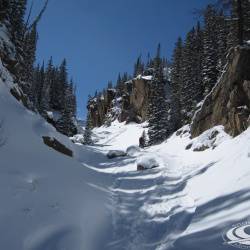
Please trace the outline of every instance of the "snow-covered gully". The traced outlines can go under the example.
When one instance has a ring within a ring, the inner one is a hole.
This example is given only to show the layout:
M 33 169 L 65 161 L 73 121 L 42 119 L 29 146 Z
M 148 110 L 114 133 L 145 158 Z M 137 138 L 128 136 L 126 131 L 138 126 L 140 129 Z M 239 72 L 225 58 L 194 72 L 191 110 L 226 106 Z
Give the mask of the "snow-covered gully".
M 230 228 L 233 224 L 248 221 L 250 216 L 250 168 L 250 129 L 233 139 L 225 133 L 222 126 L 212 128 L 191 141 L 188 127 L 184 128 L 162 144 L 118 158 L 108 159 L 106 155 L 109 150 L 126 150 L 129 146 L 138 144 L 138 139 L 144 129 L 144 124 L 126 124 L 115 122 L 110 126 L 94 129 L 96 145 L 91 147 L 74 144 L 66 137 L 60 134 L 40 116 L 26 109 L 10 94 L 9 89 L 13 84 L 12 78 L 2 66 L 2 75 L 6 80 L 0 84 L 0 127 L 0 195 L 1 199 L 0 218 L 0 231 L 2 235 L 0 249 L 13 250 L 162 250 L 202 250 L 227 250 L 230 246 L 224 243 L 222 236 L 224 231 Z M 72 150 L 74 158 L 67 157 L 46 146 L 42 139 L 43 135 L 53 137 Z M 153 157 L 159 164 L 159 168 L 137 171 L 137 161 L 142 161 Z M 216 130 L 216 139 L 212 136 Z M 200 148 L 207 149 L 200 152 Z

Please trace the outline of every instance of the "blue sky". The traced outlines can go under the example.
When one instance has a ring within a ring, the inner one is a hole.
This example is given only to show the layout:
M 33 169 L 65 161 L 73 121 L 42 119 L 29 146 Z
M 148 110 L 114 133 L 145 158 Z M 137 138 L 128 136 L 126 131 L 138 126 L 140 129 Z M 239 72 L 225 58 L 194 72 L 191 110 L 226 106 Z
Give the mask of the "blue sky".
M 65 56 L 68 62 L 69 73 L 73 78 L 77 86 L 78 116 L 83 118 L 86 114 L 86 102 L 89 94 L 94 94 L 96 89 L 101 90 L 106 86 L 109 80 L 116 81 L 119 72 L 132 72 L 134 63 L 137 57 L 141 54 L 146 56 L 149 51 L 151 55 L 155 54 L 156 47 L 159 42 L 162 44 L 162 53 L 170 59 L 174 44 L 178 36 L 184 36 L 187 31 L 197 22 L 197 18 L 192 13 L 194 9 L 201 8 L 214 1 L 212 0 L 50 0 L 48 8 L 39 25 L 39 38 L 37 56 L 37 61 L 47 61 L 52 54 L 55 63 L 59 64 Z M 34 0 L 35 6 L 34 15 L 42 4 L 43 0 Z

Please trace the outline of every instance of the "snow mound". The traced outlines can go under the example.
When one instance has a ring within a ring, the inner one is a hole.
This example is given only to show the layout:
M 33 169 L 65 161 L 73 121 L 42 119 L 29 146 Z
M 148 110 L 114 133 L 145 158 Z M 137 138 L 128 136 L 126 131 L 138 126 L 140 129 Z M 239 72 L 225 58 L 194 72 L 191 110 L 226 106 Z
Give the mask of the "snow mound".
M 128 147 L 126 151 L 127 155 L 132 157 L 138 155 L 141 151 L 140 147 L 138 146 L 134 146 L 136 145 Z
M 142 156 L 144 157 L 140 157 L 137 161 L 137 168 L 138 170 L 151 169 L 159 167 L 159 164 L 155 157 L 151 156 Z
M 70 140 L 75 143 L 82 144 L 84 144 L 84 135 L 82 134 L 78 134 L 76 135 L 72 136 L 74 137 L 70 137 Z
M 107 153 L 107 157 L 110 159 L 116 158 L 119 157 L 123 157 L 127 155 L 128 154 L 124 151 L 120 150 L 111 150 Z

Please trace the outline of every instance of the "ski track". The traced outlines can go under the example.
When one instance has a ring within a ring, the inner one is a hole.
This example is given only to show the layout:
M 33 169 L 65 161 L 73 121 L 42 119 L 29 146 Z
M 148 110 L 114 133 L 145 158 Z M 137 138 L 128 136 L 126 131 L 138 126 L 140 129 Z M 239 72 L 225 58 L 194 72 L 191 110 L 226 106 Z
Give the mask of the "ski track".
M 136 171 L 136 159 L 142 155 L 146 155 L 150 153 L 146 151 L 140 153 L 135 157 L 118 158 L 104 161 L 100 158 L 103 162 L 88 167 L 99 174 L 110 176 L 110 182 L 103 188 L 110 190 L 110 203 L 112 223 L 112 234 L 111 239 L 105 249 L 114 250 L 150 250 L 156 249 L 158 250 L 169 249 L 181 233 L 187 228 L 190 223 L 195 210 L 194 200 L 188 194 L 187 185 L 188 175 L 184 177 L 180 167 L 178 171 L 173 172 L 171 168 L 173 164 L 177 164 L 173 156 L 165 156 L 161 163 L 165 165 L 158 168 L 144 171 Z M 123 167 L 127 167 L 128 161 L 131 166 L 130 170 L 126 171 L 121 171 Z M 101 147 L 101 151 L 106 152 L 105 147 Z M 113 137 L 105 142 L 112 142 Z

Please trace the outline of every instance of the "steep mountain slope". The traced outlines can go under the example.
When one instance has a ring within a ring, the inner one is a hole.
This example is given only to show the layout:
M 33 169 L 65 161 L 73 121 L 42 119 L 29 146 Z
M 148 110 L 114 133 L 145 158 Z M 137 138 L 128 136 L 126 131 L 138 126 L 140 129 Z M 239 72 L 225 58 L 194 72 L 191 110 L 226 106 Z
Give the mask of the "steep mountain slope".
M 92 175 L 90 171 L 75 160 L 57 152 L 43 144 L 42 136 L 48 136 L 55 137 L 73 151 L 76 158 L 80 155 L 86 162 L 88 158 L 98 159 L 103 156 L 94 150 L 88 153 L 88 149 L 75 147 L 67 138 L 56 132 L 54 128 L 38 115 L 27 110 L 10 95 L 9 89 L 13 85 L 11 77 L 1 64 L 0 95 L 0 183 L 1 206 L 0 211 L 0 229 L 1 233 L 0 242 L 0 249 L 30 249 L 34 250 L 57 249 L 100 249 L 101 237 L 98 242 L 94 240 L 99 234 L 103 235 L 104 226 L 109 225 L 104 205 L 107 201 L 107 196 L 103 195 L 103 191 L 98 190 L 90 185 L 90 183 L 99 183 L 95 179 L 97 175 Z

